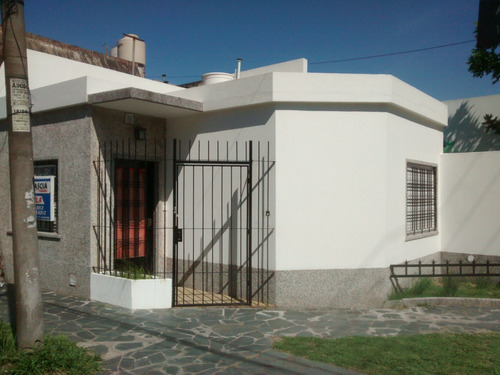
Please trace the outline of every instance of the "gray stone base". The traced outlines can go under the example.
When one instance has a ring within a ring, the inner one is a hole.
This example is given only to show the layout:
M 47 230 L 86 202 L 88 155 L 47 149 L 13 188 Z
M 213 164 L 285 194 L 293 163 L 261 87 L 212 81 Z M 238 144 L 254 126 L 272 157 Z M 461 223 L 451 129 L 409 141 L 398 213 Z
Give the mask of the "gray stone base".
M 370 269 L 344 269 L 276 271 L 275 278 L 275 302 L 278 307 L 307 308 L 340 308 L 363 307 L 381 307 L 386 300 L 388 295 L 393 290 L 389 277 L 390 273 L 388 268 L 374 268 Z
M 374 308 L 386 306 L 388 295 L 394 290 L 390 278 L 390 268 L 353 269 L 307 270 L 275 271 L 274 297 L 275 305 L 279 307 L 302 308 Z M 418 259 L 409 260 L 409 264 L 416 264 L 420 261 L 425 264 L 430 264 L 434 260 L 438 263 L 445 263 L 448 259 L 451 264 L 462 260 L 464 264 L 468 263 L 466 259 L 469 254 L 465 254 L 446 252 L 437 252 Z M 490 256 L 474 255 L 476 262 L 484 263 L 488 258 L 491 262 L 499 263 L 500 257 Z M 415 282 L 417 278 L 401 278 L 397 280 L 401 287 L 407 286 Z M 410 274 L 418 272 L 416 268 L 408 270 Z

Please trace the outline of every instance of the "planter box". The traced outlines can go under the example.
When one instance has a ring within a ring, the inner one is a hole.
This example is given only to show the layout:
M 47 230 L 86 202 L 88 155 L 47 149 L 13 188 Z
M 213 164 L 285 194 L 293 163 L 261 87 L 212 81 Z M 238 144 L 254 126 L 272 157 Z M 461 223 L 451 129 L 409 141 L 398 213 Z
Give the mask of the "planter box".
M 172 279 L 142 279 L 136 280 L 123 278 L 104 274 L 92 273 L 90 287 L 90 298 L 93 300 L 110 304 L 130 309 L 152 309 L 171 308 L 172 304 Z

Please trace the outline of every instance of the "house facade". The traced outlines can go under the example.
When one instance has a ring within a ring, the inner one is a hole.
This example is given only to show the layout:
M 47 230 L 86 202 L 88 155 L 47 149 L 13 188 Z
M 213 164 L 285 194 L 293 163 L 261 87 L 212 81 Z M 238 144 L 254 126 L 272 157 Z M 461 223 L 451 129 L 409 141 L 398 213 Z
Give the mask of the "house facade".
M 440 187 L 443 135 L 448 115 L 447 106 L 390 75 L 308 74 L 306 60 L 301 59 L 243 72 L 238 79 L 228 78 L 221 82 L 184 88 L 34 49 L 28 50 L 35 166 L 35 175 L 55 176 L 56 210 L 54 221 L 39 224 L 39 245 L 42 289 L 88 298 L 92 296 L 92 275 L 102 273 L 145 272 L 173 280 L 173 306 L 223 304 L 271 304 L 284 307 L 348 307 L 381 305 L 391 290 L 388 265 L 410 260 L 442 258 L 442 224 Z M 10 212 L 7 127 L 5 119 L 0 128 L 0 202 L 3 212 Z M 13 280 L 11 219 L 6 214 L 0 225 L 0 246 L 8 280 Z

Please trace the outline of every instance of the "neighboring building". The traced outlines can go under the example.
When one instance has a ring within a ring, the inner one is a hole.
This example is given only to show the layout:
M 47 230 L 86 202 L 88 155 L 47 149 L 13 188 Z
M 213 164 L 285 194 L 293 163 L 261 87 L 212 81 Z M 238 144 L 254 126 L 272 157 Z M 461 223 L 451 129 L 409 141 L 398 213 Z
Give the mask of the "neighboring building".
M 492 95 L 490 96 L 477 97 L 446 101 L 444 102 L 448 107 L 449 114 L 448 125 L 444 132 L 445 152 L 476 152 L 500 150 L 500 134 L 495 134 L 491 132 L 486 132 L 483 125 L 484 115 L 491 114 L 496 117 L 500 117 L 500 95 Z
M 442 258 L 441 210 L 438 185 L 443 141 L 448 112 L 445 105 L 390 75 L 320 74 L 307 73 L 307 60 L 301 59 L 243 72 L 238 80 L 228 75 L 210 77 L 200 86 L 184 88 L 131 75 L 119 71 L 30 49 L 28 54 L 32 107 L 32 124 L 36 174 L 55 176 L 56 210 L 54 222 L 40 223 L 39 242 L 42 287 L 59 293 L 90 297 L 92 272 L 121 272 L 133 263 L 135 270 L 149 270 L 161 277 L 173 277 L 175 305 L 259 302 L 282 306 L 327 307 L 379 306 L 391 290 L 388 265 L 408 260 Z M 6 121 L 0 129 L 0 205 L 2 212 L 10 212 Z M 0 224 L 0 248 L 6 265 L 12 265 L 10 218 L 7 214 Z M 12 280 L 12 267 L 6 267 L 7 279 Z M 5 106 L 0 107 L 0 117 L 5 119 Z

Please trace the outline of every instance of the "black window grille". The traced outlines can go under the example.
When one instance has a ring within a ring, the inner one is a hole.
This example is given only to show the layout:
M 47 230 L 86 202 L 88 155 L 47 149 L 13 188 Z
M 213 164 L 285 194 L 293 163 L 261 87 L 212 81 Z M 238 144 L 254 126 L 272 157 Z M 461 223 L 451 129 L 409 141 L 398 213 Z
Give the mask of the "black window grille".
M 407 236 L 422 235 L 437 231 L 437 195 L 436 170 L 435 166 L 419 164 L 408 162 L 406 176 L 406 192 L 407 196 L 406 209 L 406 232 Z
M 54 181 L 55 188 L 54 195 L 55 213 L 54 217 L 54 221 L 49 221 L 37 220 L 37 230 L 41 232 L 58 232 L 58 165 L 57 160 L 46 160 L 42 161 L 34 161 L 34 176 L 55 176 Z

